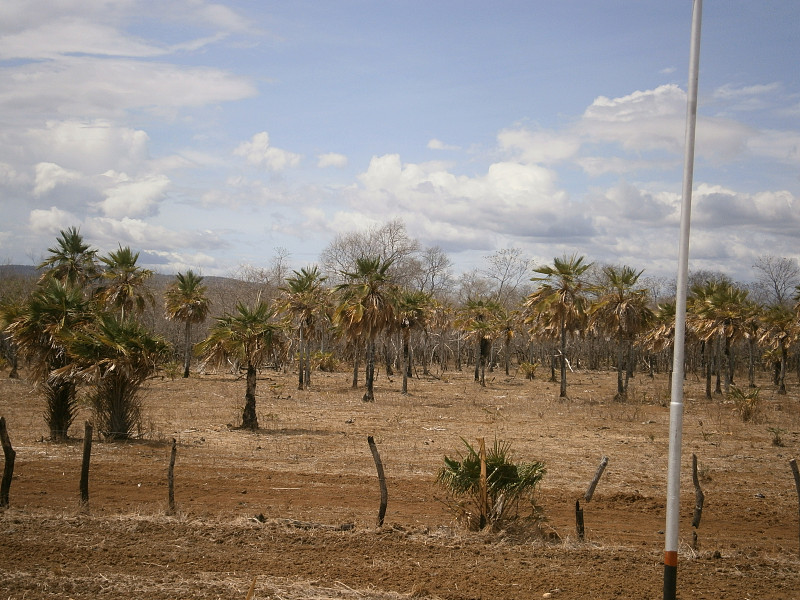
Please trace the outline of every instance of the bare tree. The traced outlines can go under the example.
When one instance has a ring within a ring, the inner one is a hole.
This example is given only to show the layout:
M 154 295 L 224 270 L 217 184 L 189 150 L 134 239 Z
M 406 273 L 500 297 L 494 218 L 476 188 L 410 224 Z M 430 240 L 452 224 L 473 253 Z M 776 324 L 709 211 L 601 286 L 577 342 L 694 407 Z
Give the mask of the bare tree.
M 515 293 L 521 285 L 529 280 L 530 260 L 519 248 L 507 248 L 499 250 L 485 258 L 488 264 L 481 272 L 493 285 L 493 299 L 507 308 L 521 299 L 515 297 Z
M 414 259 L 419 251 L 419 242 L 408 235 L 405 225 L 401 219 L 394 219 L 384 224 L 361 231 L 354 231 L 337 235 L 334 239 L 321 253 L 320 260 L 323 269 L 333 283 L 342 283 L 341 273 L 354 272 L 358 259 L 378 257 L 383 262 L 389 262 L 392 266 L 391 275 L 393 282 L 401 286 L 410 287 L 413 283 L 413 273 L 415 269 Z
M 411 259 L 412 275 L 416 289 L 433 297 L 437 297 L 445 295 L 449 292 L 453 285 L 452 262 L 445 252 L 438 245 L 424 249 L 418 257 Z
M 755 290 L 758 295 L 764 295 L 766 299 L 766 304 L 771 305 L 789 306 L 791 302 L 793 293 L 796 287 L 800 282 L 800 267 L 796 259 L 776 256 L 766 254 L 760 256 L 753 265 L 756 272 Z

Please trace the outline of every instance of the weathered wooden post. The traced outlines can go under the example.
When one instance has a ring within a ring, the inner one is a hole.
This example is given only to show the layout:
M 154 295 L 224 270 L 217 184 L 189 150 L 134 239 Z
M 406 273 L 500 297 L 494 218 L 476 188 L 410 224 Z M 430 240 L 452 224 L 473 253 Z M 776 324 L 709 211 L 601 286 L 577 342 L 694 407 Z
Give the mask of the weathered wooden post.
M 174 485 L 174 468 L 177 450 L 176 445 L 176 439 L 173 437 L 172 442 L 170 458 L 168 470 L 168 508 L 167 515 L 175 515 Z
M 381 497 L 377 523 L 379 528 L 383 525 L 388 503 L 388 494 L 383 466 L 373 436 L 368 436 L 368 443 L 375 463 L 379 481 Z
M 585 533 L 584 521 L 583 510 L 580 506 L 579 500 L 576 500 L 575 510 L 576 516 L 576 532 L 579 540 L 583 541 Z
M 586 502 L 589 502 L 592 498 L 597 485 L 604 471 L 607 466 L 609 460 L 607 456 L 603 456 L 596 472 L 593 479 L 590 484 L 584 496 Z
M 482 529 L 487 525 L 489 508 L 486 456 L 485 441 L 484 437 L 479 439 L 480 449 L 480 514 L 480 528 Z
M 80 482 L 81 505 L 87 505 L 89 501 L 89 489 L 88 485 L 90 460 L 91 452 L 93 427 L 89 421 L 85 421 L 85 430 L 83 444 L 83 453 Z
M 692 457 L 692 478 L 695 491 L 695 504 L 692 523 L 693 530 L 693 548 L 697 550 L 697 529 L 699 526 L 701 520 L 704 501 L 704 494 L 700 486 L 698 472 L 698 464 L 696 455 L 693 452 Z
M 800 470 L 798 470 L 798 466 L 795 459 L 791 459 L 790 464 L 793 474 L 797 493 L 798 497 L 798 504 L 799 518 L 800 516 Z M 798 554 L 800 557 L 800 545 L 798 548 Z M 799 542 L 800 540 L 800 532 L 799 534 Z
M 2 479 L 0 486 L 0 508 L 7 508 L 9 505 L 9 494 L 13 473 L 16 453 L 11 444 L 7 431 L 6 421 L 4 417 L 0 417 L 0 442 L 2 445 L 4 456 L 4 467 Z

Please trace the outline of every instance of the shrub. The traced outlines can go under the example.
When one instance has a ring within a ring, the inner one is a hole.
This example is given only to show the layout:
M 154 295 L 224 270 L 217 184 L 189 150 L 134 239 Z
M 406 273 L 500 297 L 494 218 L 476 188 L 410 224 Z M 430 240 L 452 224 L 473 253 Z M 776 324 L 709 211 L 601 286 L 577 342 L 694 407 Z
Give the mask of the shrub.
M 519 364 L 519 368 L 524 377 L 529 380 L 533 380 L 535 377 L 535 373 L 538 366 L 538 363 L 523 362 Z
M 444 466 L 439 470 L 436 481 L 448 492 L 447 505 L 459 521 L 472 530 L 482 529 L 488 525 L 495 529 L 501 529 L 510 521 L 516 520 L 519 516 L 520 503 L 524 500 L 530 504 L 528 517 L 538 517 L 539 510 L 534 501 L 536 487 L 546 472 L 544 464 L 538 461 L 516 464 L 511 461 L 511 443 L 496 440 L 486 453 L 487 493 L 487 507 L 481 497 L 481 462 L 479 453 L 462 437 L 466 450 L 458 459 L 444 456 Z
M 339 361 L 332 352 L 315 352 L 312 357 L 312 364 L 314 368 L 324 372 L 337 372 L 339 365 Z
M 759 396 L 760 388 L 753 388 L 746 391 L 737 387 L 733 387 L 730 392 L 729 397 L 734 403 L 736 412 L 744 422 L 755 420 L 760 411 L 761 400 Z

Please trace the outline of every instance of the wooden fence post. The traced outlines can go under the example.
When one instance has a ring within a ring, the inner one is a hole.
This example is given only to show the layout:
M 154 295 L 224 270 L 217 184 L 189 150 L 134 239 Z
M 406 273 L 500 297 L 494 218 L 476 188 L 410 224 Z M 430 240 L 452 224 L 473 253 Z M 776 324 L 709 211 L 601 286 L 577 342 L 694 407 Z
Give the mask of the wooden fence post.
M 174 468 L 177 450 L 176 445 L 176 439 L 173 437 L 172 442 L 170 458 L 168 470 L 168 508 L 167 515 L 175 515 L 174 485 Z
M 83 453 L 80 482 L 81 505 L 87 505 L 89 501 L 89 489 L 88 485 L 90 460 L 93 428 L 90 422 L 86 420 L 83 444 Z
M 13 473 L 16 453 L 11 444 L 7 431 L 6 421 L 4 417 L 0 417 L 0 442 L 2 445 L 4 456 L 4 467 L 2 479 L 0 486 L 0 508 L 7 508 L 9 505 L 9 494 Z
M 377 522 L 379 528 L 383 525 L 388 502 L 388 494 L 383 466 L 373 436 L 368 436 L 368 442 L 376 467 L 379 481 L 381 497 L 378 517 Z
M 589 502 L 592 498 L 597 485 L 604 471 L 607 466 L 609 460 L 607 456 L 603 456 L 596 472 L 593 479 L 590 484 L 584 496 L 585 501 Z
M 576 500 L 575 510 L 576 516 L 576 532 L 579 540 L 583 541 L 585 533 L 584 522 L 583 510 L 580 506 L 579 500 Z
M 487 467 L 486 460 L 485 438 L 479 438 L 480 466 L 480 513 L 480 529 L 483 529 L 488 523 L 489 504 L 488 495 Z
M 798 504 L 799 518 L 800 516 L 800 470 L 798 470 L 798 466 L 795 459 L 791 459 L 790 464 L 793 474 L 797 493 L 798 497 Z M 800 556 L 800 545 L 798 548 L 798 556 Z M 799 535 L 799 542 L 800 540 L 800 533 Z

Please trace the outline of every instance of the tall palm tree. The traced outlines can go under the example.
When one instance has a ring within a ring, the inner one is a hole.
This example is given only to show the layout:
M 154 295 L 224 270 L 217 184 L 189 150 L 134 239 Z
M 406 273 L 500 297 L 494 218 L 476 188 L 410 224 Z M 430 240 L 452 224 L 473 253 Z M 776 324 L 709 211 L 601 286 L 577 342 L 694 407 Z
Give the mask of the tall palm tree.
M 203 277 L 195 274 L 192 270 L 188 270 L 185 275 L 181 273 L 176 274 L 176 281 L 169 286 L 165 293 L 165 312 L 167 320 L 175 320 L 182 321 L 185 325 L 184 371 L 183 378 L 189 378 L 192 349 L 191 342 L 191 329 L 193 324 L 204 322 L 207 318 L 211 302 L 206 295 L 207 288 L 203 283 Z
M 327 278 L 321 274 L 318 267 L 315 265 L 308 268 L 303 268 L 299 271 L 293 271 L 294 275 L 285 279 L 286 285 L 280 289 L 282 293 L 278 303 L 279 309 L 290 314 L 296 323 L 298 339 L 298 390 L 307 389 L 311 382 L 310 351 L 310 341 L 320 315 L 325 313 L 329 303 L 329 291 L 323 285 Z
M 756 305 L 748 299 L 748 292 L 727 281 L 709 281 L 704 284 L 693 287 L 690 306 L 691 315 L 690 320 L 699 339 L 708 345 L 715 343 L 721 358 L 718 371 L 724 375 L 725 393 L 729 392 L 732 381 L 733 362 L 732 357 L 732 346 L 746 335 L 748 321 L 756 314 Z
M 150 270 L 141 268 L 137 264 L 140 252 L 133 252 L 128 246 L 124 247 L 120 246 L 117 251 L 110 252 L 108 256 L 99 258 L 106 268 L 101 275 L 102 282 L 96 293 L 104 305 L 120 309 L 120 317 L 124 319 L 127 312 L 134 310 L 141 313 L 144 309 L 147 302 L 153 303 L 152 294 L 146 286 L 147 280 L 151 278 L 154 273 Z
M 499 302 L 486 297 L 468 298 L 459 314 L 456 324 L 462 331 L 466 332 L 467 339 L 475 340 L 476 350 L 474 380 L 485 387 L 485 367 L 490 358 L 492 343 L 494 339 L 499 333 L 501 317 L 503 310 Z
M 363 257 L 356 260 L 356 271 L 340 273 L 346 281 L 335 288 L 340 295 L 340 301 L 334 313 L 334 323 L 342 328 L 352 339 L 362 341 L 366 346 L 366 375 L 365 379 L 366 391 L 362 399 L 365 403 L 374 401 L 375 338 L 394 321 L 394 309 L 392 300 L 395 289 L 389 271 L 392 264 L 391 260 L 385 261 L 378 257 Z
M 401 333 L 402 339 L 403 370 L 402 391 L 403 396 L 408 393 L 408 377 L 410 376 L 412 355 L 410 344 L 411 333 L 416 329 L 425 327 L 430 317 L 434 304 L 430 295 L 421 291 L 404 290 L 398 295 L 395 306 L 397 325 Z
M 65 441 L 76 412 L 76 384 L 72 380 L 56 375 L 57 371 L 67 366 L 71 360 L 68 354 L 69 341 L 74 332 L 92 320 L 94 306 L 84 296 L 80 288 L 67 285 L 56 279 L 45 279 L 22 306 L 7 328 L 21 356 L 31 364 L 32 378 L 45 397 L 46 402 L 45 419 L 49 428 L 52 441 Z
M 581 277 L 593 263 L 584 263 L 584 256 L 572 255 L 554 259 L 553 265 L 537 268 L 533 270 L 543 276 L 530 278 L 540 283 L 538 290 L 529 295 L 524 304 L 527 314 L 525 321 L 531 324 L 538 325 L 540 330 L 560 341 L 560 397 L 567 397 L 566 362 L 567 336 L 584 328 L 588 308 L 587 285 Z
M 68 347 L 69 363 L 55 374 L 73 381 L 81 381 L 95 386 L 90 397 L 99 431 L 109 440 L 121 440 L 133 437 L 141 422 L 139 393 L 142 385 L 170 355 L 170 345 L 162 338 L 152 334 L 136 321 L 123 319 L 113 314 L 105 313 L 99 315 L 93 322 L 82 328 L 72 332 Z
M 623 378 L 623 373 L 629 373 L 633 341 L 645 328 L 652 317 L 652 312 L 648 306 L 648 289 L 635 287 L 643 271 L 636 271 L 628 266 L 617 267 L 609 266 L 603 268 L 604 282 L 597 288 L 598 298 L 589 310 L 589 327 L 616 336 L 618 349 L 617 364 L 617 397 L 621 399 L 627 395 L 628 377 Z
M 246 386 L 245 403 L 242 415 L 242 428 L 254 430 L 259 429 L 256 411 L 256 371 L 265 361 L 279 341 L 281 326 L 275 319 L 277 312 L 273 307 L 259 298 L 253 307 L 238 303 L 233 314 L 228 314 L 218 317 L 207 338 L 196 346 L 197 351 L 203 358 L 204 362 L 218 365 L 225 364 L 230 358 L 246 365 Z
M 783 395 L 787 394 L 785 379 L 789 347 L 795 342 L 800 334 L 797 313 L 784 305 L 773 305 L 762 314 L 762 327 L 759 342 L 766 345 L 768 351 L 776 354 L 779 361 L 778 382 L 778 394 Z
M 52 278 L 72 286 L 84 287 L 98 276 L 98 266 L 96 260 L 97 251 L 84 242 L 78 228 L 71 227 L 65 230 L 61 230 L 54 247 L 48 248 L 49 255 L 43 262 L 38 265 L 38 269 L 47 269 L 42 277 Z

